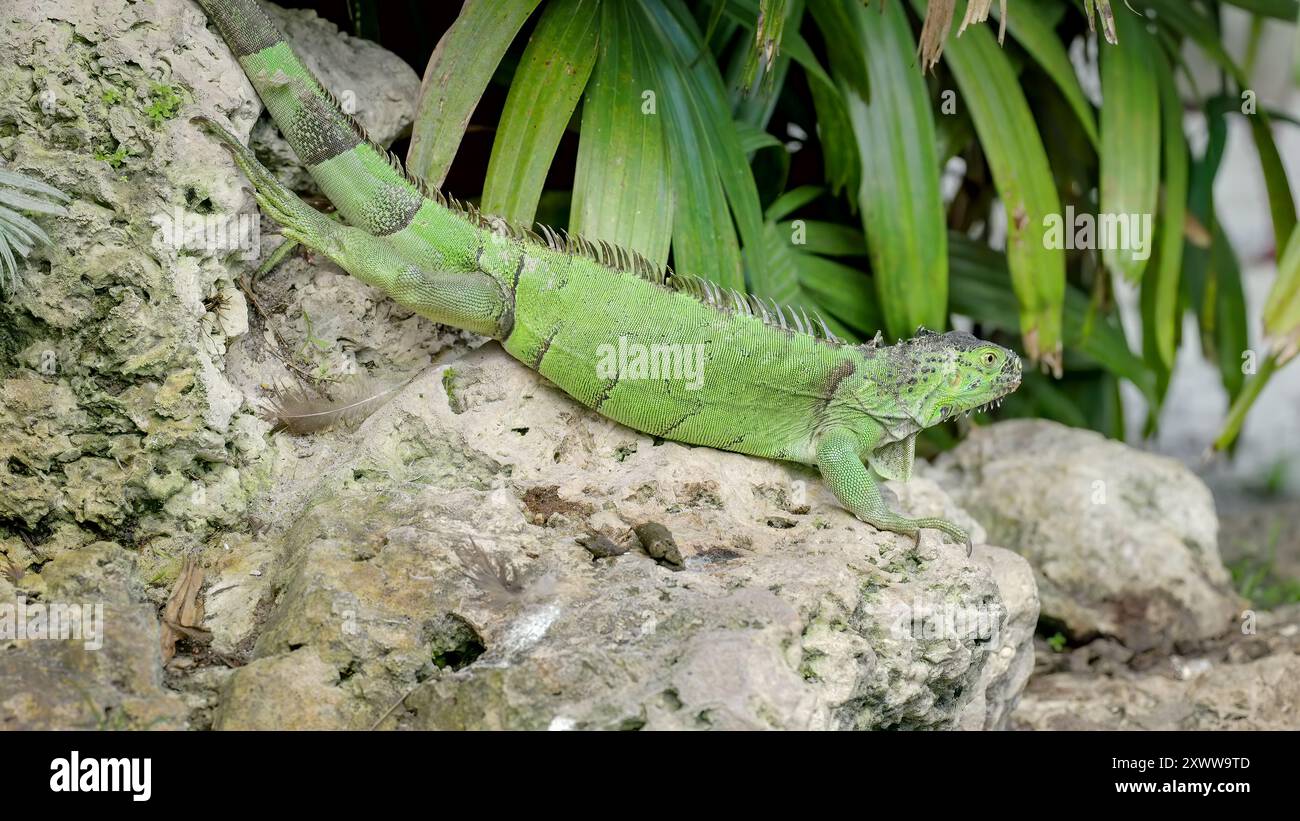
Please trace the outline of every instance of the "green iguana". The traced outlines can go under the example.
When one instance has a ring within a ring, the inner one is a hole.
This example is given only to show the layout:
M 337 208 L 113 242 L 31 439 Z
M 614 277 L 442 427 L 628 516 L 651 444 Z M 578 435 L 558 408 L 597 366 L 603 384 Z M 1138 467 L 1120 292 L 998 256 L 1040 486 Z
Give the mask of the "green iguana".
M 507 352 L 598 413 L 645 433 L 681 442 L 817 466 L 827 485 L 849 511 L 876 528 L 917 536 L 922 528 L 936 529 L 972 547 L 966 531 L 942 518 L 908 518 L 889 510 L 881 496 L 880 479 L 907 480 L 912 472 L 917 431 L 998 401 L 1021 383 L 1021 362 L 1013 352 L 963 332 L 929 333 L 893 346 L 847 344 L 805 313 L 721 288 L 704 279 L 661 269 L 632 251 L 542 227 L 521 228 L 457 202 L 404 171 L 400 162 L 371 140 L 297 57 L 256 0 L 199 0 L 231 48 L 280 129 L 347 225 L 326 217 L 281 185 L 234 135 L 207 119 L 201 123 L 222 142 L 254 185 L 256 200 L 289 238 L 325 254 L 344 269 L 425 317 L 499 340 Z M 684 373 L 682 363 L 697 356 L 697 373 Z

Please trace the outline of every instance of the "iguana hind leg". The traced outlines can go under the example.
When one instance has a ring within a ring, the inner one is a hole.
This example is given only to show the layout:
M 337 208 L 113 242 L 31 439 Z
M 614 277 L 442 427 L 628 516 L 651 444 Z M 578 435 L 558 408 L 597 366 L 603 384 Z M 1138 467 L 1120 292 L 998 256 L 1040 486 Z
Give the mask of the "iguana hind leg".
M 513 299 L 494 278 L 480 271 L 443 272 L 422 270 L 402 257 L 385 239 L 328 218 L 285 187 L 234 135 L 206 117 L 195 120 L 215 136 L 229 151 L 254 187 L 254 195 L 265 214 L 282 226 L 284 236 L 323 253 L 354 276 L 381 289 L 387 296 L 433 321 L 501 339 L 508 335 L 513 325 Z
M 882 498 L 878 477 L 863 464 L 856 436 L 845 431 L 825 435 L 820 439 L 817 449 L 817 462 L 824 482 L 846 508 L 860 519 L 879 529 L 915 536 L 924 528 L 939 530 L 966 546 L 969 556 L 973 549 L 971 539 L 965 530 L 944 519 L 936 517 L 908 518 L 889 510 Z
M 249 149 L 240 142 L 238 138 L 216 122 L 205 117 L 195 117 L 193 122 L 215 137 L 231 154 L 236 163 L 253 184 L 254 196 L 263 212 L 282 227 L 284 236 L 330 256 L 331 246 L 341 244 L 344 226 L 316 210 L 283 185 L 275 176 L 260 163 Z

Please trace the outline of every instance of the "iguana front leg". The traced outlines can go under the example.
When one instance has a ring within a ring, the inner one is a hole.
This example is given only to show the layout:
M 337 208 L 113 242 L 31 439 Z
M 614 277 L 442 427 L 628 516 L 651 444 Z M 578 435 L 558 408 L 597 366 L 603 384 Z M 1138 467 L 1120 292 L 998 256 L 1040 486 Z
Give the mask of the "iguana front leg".
M 845 429 L 824 434 L 817 443 L 817 462 L 824 482 L 846 508 L 860 519 L 879 529 L 917 536 L 922 528 L 936 529 L 965 544 L 969 556 L 974 548 L 965 530 L 944 519 L 936 517 L 908 518 L 889 510 L 882 499 L 878 476 L 864 465 L 863 456 L 870 443 L 862 443 L 858 436 Z
M 355 227 L 341 224 L 322 214 L 280 183 L 234 135 L 206 117 L 195 121 L 215 136 L 228 150 L 253 185 L 255 198 L 265 214 L 280 225 L 284 236 L 324 254 L 349 273 L 378 288 L 395 301 L 436 322 L 499 338 L 507 335 L 513 323 L 513 299 L 494 278 L 480 271 L 425 271 L 409 263 L 386 240 Z

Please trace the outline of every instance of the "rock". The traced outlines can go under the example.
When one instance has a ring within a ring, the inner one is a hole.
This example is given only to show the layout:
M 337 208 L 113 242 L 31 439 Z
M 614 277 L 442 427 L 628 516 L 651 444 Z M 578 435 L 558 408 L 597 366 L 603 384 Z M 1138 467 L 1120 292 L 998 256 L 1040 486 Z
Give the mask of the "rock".
M 287 726 L 286 717 L 273 712 L 284 702 L 292 701 L 295 705 L 291 721 L 295 729 L 326 729 L 361 725 L 348 720 L 347 711 L 350 701 L 346 689 L 341 688 L 339 670 L 322 660 L 315 648 L 307 648 L 287 655 L 257 660 L 230 677 L 214 717 L 213 728 L 228 730 L 282 728 Z
M 1192 678 L 1186 681 L 1170 673 L 1130 674 L 1115 677 L 1073 673 L 1059 673 L 1033 679 L 1012 719 L 1015 729 L 1085 730 L 1090 729 L 1164 730 L 1294 730 L 1300 727 L 1300 654 L 1294 652 L 1266 657 L 1245 663 L 1216 666 L 1195 665 Z
M 1300 694 L 1295 683 L 1300 670 L 1300 603 L 1266 611 L 1243 610 L 1237 628 L 1213 639 L 1188 645 L 1179 655 L 1154 652 L 1136 654 L 1111 639 L 1098 639 L 1067 652 L 1050 648 L 1040 640 L 1035 673 L 1011 722 L 1018 729 L 1138 729 L 1161 730 L 1200 729 L 1295 729 L 1300 726 Z
M 0 568 L 22 575 L 22 590 L 42 591 L 70 567 L 87 583 L 76 595 L 103 601 L 108 627 L 103 649 L 91 652 L 65 642 L 30 641 L 0 653 L 0 727 L 185 726 L 209 726 L 233 663 L 249 651 L 270 605 L 271 548 L 247 532 L 258 527 L 250 513 L 283 466 L 297 459 L 266 444 L 268 425 L 254 414 L 263 385 L 286 373 L 266 341 L 268 318 L 251 312 L 235 282 L 254 269 L 263 249 L 260 221 L 247 182 L 221 147 L 189 121 L 198 114 L 229 123 L 234 133 L 247 136 L 263 109 L 241 68 L 191 0 L 66 0 L 54 6 L 34 0 L 8 0 L 0 32 L 0 74 L 0 165 L 55 185 L 73 196 L 68 217 L 38 217 L 52 240 L 19 264 L 18 288 L 0 294 Z M 363 365 L 385 374 L 409 374 L 426 365 L 458 334 L 442 333 L 339 272 L 293 258 L 271 292 L 282 337 L 322 358 L 298 364 L 328 377 Z M 304 54 L 379 140 L 390 141 L 409 123 L 419 79 L 401 61 L 377 47 L 347 38 L 309 12 L 273 10 Z M 208 564 L 212 646 L 159 670 L 157 613 L 185 556 L 198 552 Z M 19 591 L 0 579 L 0 606 L 16 604 Z M 268 138 L 254 144 L 267 157 L 287 147 Z M 90 582 L 111 571 L 118 587 L 99 589 Z M 67 669 L 89 684 L 80 690 L 68 684 Z M 301 175 L 296 159 L 279 170 Z
M 227 49 L 214 40 L 197 5 L 181 0 L 135 3 L 124 0 L 70 0 L 56 4 L 16 0 L 5 5 L 6 24 L 0 30 L 0 52 L 13 56 L 0 65 L 0 156 L 9 167 L 62 188 L 73 197 L 68 217 L 39 219 L 53 240 L 20 266 L 20 287 L 0 298 L 0 429 L 15 433 L 0 444 L 0 537 L 11 552 L 21 550 L 29 566 L 107 537 L 143 548 L 140 569 L 164 584 L 175 555 L 196 546 L 209 528 L 233 525 L 244 511 L 246 489 L 230 466 L 227 436 L 245 401 L 223 373 L 222 355 L 232 334 L 241 333 L 242 299 L 232 284 L 260 237 L 252 199 L 225 152 L 188 122 L 195 115 L 250 109 L 251 88 Z M 19 549 L 20 534 L 33 546 Z M 252 114 L 237 129 L 251 127 Z
M 321 82 L 362 125 L 371 139 L 387 147 L 406 130 L 413 121 L 420 90 L 420 78 L 405 61 L 372 42 L 341 33 L 337 26 L 306 9 L 285 9 L 266 1 L 263 6 L 305 64 Z M 252 132 L 250 143 L 260 160 L 294 191 L 318 192 L 314 182 L 268 115 L 263 114 Z
M 164 687 L 160 647 L 160 626 L 154 607 L 142 597 L 133 555 L 112 542 L 97 542 L 54 558 L 37 573 L 24 574 L 20 590 L 0 579 L 0 730 L 37 729 L 184 729 L 187 723 L 184 701 Z M 71 621 L 59 617 L 67 631 L 56 636 L 35 626 L 38 613 L 49 624 L 57 608 L 78 607 Z M 25 631 L 18 631 L 17 608 L 24 609 Z
M 1005 730 L 1035 667 L 1035 649 L 1034 638 L 1039 616 L 1039 599 L 1032 568 L 1018 555 L 1003 548 L 980 545 L 975 555 L 977 561 L 986 562 L 991 570 L 1003 602 L 1008 609 L 1006 621 L 1001 627 L 989 660 L 975 689 L 975 696 L 962 716 L 961 728 L 968 730 Z
M 670 567 L 679 568 L 683 566 L 684 562 L 679 549 L 670 531 L 662 525 L 656 522 L 649 522 L 637 525 L 633 529 L 646 553 L 653 558 Z
M 1179 462 L 1141 452 L 1095 433 L 1044 421 L 1017 420 L 975 429 L 969 438 L 938 461 L 937 478 L 988 531 L 989 539 L 1023 555 L 1035 569 L 1043 617 L 1061 625 L 1069 636 L 1079 641 L 1098 635 L 1115 637 L 1131 650 L 1167 649 L 1177 642 L 1209 638 L 1227 631 L 1240 606 L 1219 556 L 1214 502 L 1206 486 Z
M 596 534 L 578 537 L 576 541 L 588 550 L 594 558 L 610 558 L 625 553 L 630 549 L 630 545 L 620 545 L 602 534 Z
M 589 728 L 942 728 L 1003 726 L 1033 657 L 1028 637 L 1038 610 L 1030 571 L 1021 558 L 980 544 L 973 558 L 928 530 L 917 548 L 911 538 L 877 531 L 846 514 L 809 469 L 652 439 L 589 412 L 491 344 L 465 358 L 424 373 L 355 431 L 301 440 L 291 470 L 300 481 L 275 485 L 265 506 L 282 523 L 262 538 L 277 551 L 269 577 L 272 604 L 258 623 L 250 663 L 230 674 L 215 713 L 218 727 Z M 620 541 L 632 526 L 651 520 L 665 525 L 680 550 L 684 569 L 674 572 L 638 550 L 596 561 L 574 538 L 595 532 Z M 933 483 L 922 478 L 894 488 L 909 513 L 963 517 Z M 775 515 L 793 522 L 788 528 L 768 525 Z

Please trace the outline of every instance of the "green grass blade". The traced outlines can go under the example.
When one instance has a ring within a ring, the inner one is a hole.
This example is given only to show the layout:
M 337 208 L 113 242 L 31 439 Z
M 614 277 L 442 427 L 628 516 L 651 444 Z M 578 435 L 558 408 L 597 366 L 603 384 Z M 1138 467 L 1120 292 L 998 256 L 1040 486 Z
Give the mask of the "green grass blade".
M 1271 355 L 1264 358 L 1256 375 L 1245 383 L 1241 392 L 1233 402 L 1230 408 L 1224 426 L 1213 445 L 1214 450 L 1222 452 L 1231 450 L 1243 426 L 1249 411 L 1265 386 L 1271 379 L 1278 367 L 1278 357 Z
M 794 225 L 794 221 L 780 223 L 781 229 L 789 236 L 797 231 L 803 237 L 802 252 L 827 256 L 842 256 L 855 257 L 868 256 L 867 243 L 861 231 L 850 226 L 817 220 L 799 220 L 800 226 Z
M 1258 373 L 1246 382 L 1230 409 L 1223 427 L 1214 443 L 1214 450 L 1225 451 L 1235 443 L 1247 415 L 1278 368 L 1295 358 L 1300 349 L 1300 231 L 1292 231 L 1291 240 L 1278 263 L 1278 277 L 1274 282 L 1264 306 L 1264 333 L 1272 348 L 1258 367 Z
M 778 221 L 813 201 L 826 192 L 819 186 L 806 185 L 785 192 L 769 205 L 765 213 L 765 219 L 769 221 Z
M 765 148 L 785 149 L 784 144 L 774 136 L 761 128 L 744 121 L 736 121 L 735 126 L 742 150 L 746 155 Z
M 1280 258 L 1277 277 L 1266 301 L 1264 312 L 1264 332 L 1272 348 L 1259 364 L 1257 374 L 1247 381 L 1233 403 L 1224 426 L 1215 442 L 1215 450 L 1229 450 L 1235 442 L 1250 409 L 1277 369 L 1293 359 L 1300 350 L 1300 231 L 1293 231 L 1290 241 Z
M 952 303 L 954 312 L 978 318 L 981 324 L 1009 332 L 1017 331 L 1020 307 L 1009 286 L 1010 278 L 1004 255 L 957 234 L 951 234 L 949 239 L 952 276 Z M 1063 303 L 1063 334 L 1066 345 L 1091 359 L 1111 373 L 1131 381 L 1153 405 L 1156 401 L 1155 380 L 1143 360 L 1132 352 L 1120 327 L 1108 319 L 1093 317 L 1088 296 L 1072 286 L 1066 286 Z
M 1181 99 L 1175 83 L 1172 68 L 1162 54 L 1157 54 L 1155 60 L 1162 124 L 1164 185 L 1159 234 L 1160 244 L 1152 305 L 1153 335 L 1160 360 L 1168 370 L 1173 367 L 1180 319 L 1179 306 L 1180 277 L 1183 259 L 1184 229 L 1189 182 L 1189 151 L 1183 129 L 1183 113 Z
M 744 290 L 746 285 L 736 228 L 748 249 L 763 248 L 763 222 L 756 184 L 734 121 L 730 117 L 726 91 L 714 60 L 696 58 L 709 52 L 691 14 L 681 0 L 640 0 L 638 5 L 655 64 L 657 101 L 665 117 L 677 207 L 673 237 L 674 259 L 677 269 L 709 277 L 722 286 Z M 762 294 L 776 287 L 762 253 L 751 253 L 747 256 L 754 291 Z
M 623 3 L 601 3 L 598 55 L 584 99 L 569 230 L 594 239 L 602 239 L 636 250 L 658 265 L 667 263 L 674 213 L 662 113 L 645 113 L 643 92 L 656 87 L 654 68 L 633 18 L 634 9 Z
M 800 282 L 804 291 L 823 314 L 842 323 L 857 340 L 871 339 L 877 331 L 883 330 L 883 319 L 875 303 L 871 278 L 853 267 L 812 255 L 803 255 L 800 265 Z
M 1249 346 L 1245 302 L 1238 258 L 1220 224 L 1216 219 L 1210 252 L 1210 280 L 1214 289 L 1215 331 L 1214 347 L 1222 381 L 1230 397 L 1235 400 L 1241 392 L 1244 384 L 1243 355 Z
M 546 6 L 524 52 L 510 88 L 496 134 L 483 189 L 482 210 L 526 225 L 533 221 L 546 177 L 560 141 L 590 76 L 596 58 L 598 25 L 600 20 L 599 0 L 556 0 Z
M 1264 330 L 1282 364 L 1300 352 L 1300 231 L 1293 231 L 1289 244 L 1280 256 L 1277 277 L 1267 298 L 1263 314 Z
M 974 27 L 949 43 L 943 55 L 961 91 L 961 102 L 969 111 L 1007 216 L 1007 251 L 1013 287 L 1020 305 L 1020 328 L 1027 355 L 1060 376 L 1062 364 L 1062 315 L 1065 292 L 1065 255 L 1062 247 L 1048 247 L 1045 235 L 1048 216 L 1060 218 L 1061 206 L 1043 142 L 1012 66 L 987 27 Z
M 1300 3 L 1295 0 L 1223 0 L 1224 2 L 1265 17 L 1269 17 L 1289 22 L 1295 22 L 1300 14 Z
M 769 267 L 772 272 L 770 290 L 759 292 L 761 296 L 774 300 L 779 304 L 801 305 L 813 308 L 813 301 L 801 290 L 799 277 L 800 263 L 800 249 L 792 243 L 790 233 L 783 228 L 768 222 L 764 227 L 764 239 L 763 254 L 769 261 Z
M 828 59 L 837 77 L 865 101 L 871 98 L 871 88 L 869 78 L 869 57 L 864 57 L 859 29 L 861 4 L 852 0 L 817 0 L 810 4 L 810 11 L 825 41 Z
M 1282 159 L 1272 134 L 1271 124 L 1267 114 L 1261 109 L 1254 114 L 1247 116 L 1261 165 L 1269 200 L 1270 211 L 1274 227 L 1275 241 L 1279 249 L 1285 247 L 1294 232 L 1297 221 L 1295 202 Z
M 451 165 L 474 110 L 507 48 L 541 0 L 466 0 L 458 17 L 439 42 L 426 67 L 407 157 L 407 169 L 440 187 Z
M 1053 19 L 1057 16 L 1042 5 L 1031 3 L 1016 3 L 1008 12 L 1007 28 L 1011 35 L 1033 58 L 1058 87 L 1074 112 L 1093 146 L 1099 146 L 1099 137 L 1093 109 L 1084 94 L 1076 73 L 1060 37 L 1056 33 Z
M 920 325 L 935 329 L 947 326 L 947 238 L 939 182 L 939 164 L 930 98 L 913 56 L 914 41 L 905 9 L 898 3 L 887 4 L 881 11 L 862 9 L 855 0 L 841 0 L 851 12 L 848 18 L 858 38 L 857 55 L 864 55 L 873 84 L 870 103 L 849 83 L 841 83 L 841 92 L 847 102 L 862 168 L 858 199 L 872 265 L 872 272 L 887 333 L 894 338 L 910 337 Z M 832 62 L 837 76 L 848 76 L 843 64 Z
M 1101 79 L 1104 102 L 1101 108 L 1100 209 L 1103 217 L 1148 219 L 1153 217 L 1158 201 L 1160 177 L 1160 126 L 1159 89 L 1156 77 L 1159 44 L 1145 28 L 1145 20 L 1122 6 L 1114 15 L 1120 43 L 1101 51 Z M 1103 258 L 1108 268 L 1132 282 L 1140 281 L 1147 262 L 1138 251 L 1134 237 L 1123 234 L 1102 245 Z
M 1256 148 L 1263 170 L 1264 179 L 1268 194 L 1277 248 L 1285 247 L 1297 222 L 1295 200 L 1271 128 L 1271 121 L 1264 109 L 1260 108 L 1253 114 L 1248 116 Z M 1242 69 L 1227 52 L 1213 22 L 1195 7 L 1182 0 L 1132 0 L 1136 8 L 1148 8 L 1155 11 L 1159 22 L 1193 41 L 1209 57 L 1221 66 L 1241 89 L 1249 89 L 1250 83 Z
M 769 222 L 764 225 L 764 251 L 774 272 L 774 279 L 782 285 L 782 290 L 768 296 L 778 302 L 817 311 L 835 334 L 848 341 L 870 338 L 881 328 L 881 320 L 875 308 L 870 278 L 857 269 L 818 256 L 811 252 L 807 244 L 798 244 L 789 223 L 777 224 Z
M 822 146 L 824 174 L 827 184 L 836 195 L 846 190 L 855 196 L 861 184 L 861 163 L 854 134 L 845 99 L 836 86 L 823 84 L 810 74 L 809 79 L 811 95 L 816 115 L 818 137 Z

